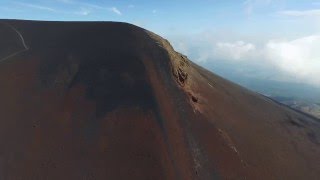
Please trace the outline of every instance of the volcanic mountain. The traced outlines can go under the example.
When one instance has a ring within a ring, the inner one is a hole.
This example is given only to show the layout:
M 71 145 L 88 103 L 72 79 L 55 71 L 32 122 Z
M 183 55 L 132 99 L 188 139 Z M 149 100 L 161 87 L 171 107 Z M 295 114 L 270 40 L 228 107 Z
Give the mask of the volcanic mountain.
M 42 22 L 34 21 L 0 20 L 0 179 L 30 179 L 34 180 L 53 179 L 140 179 L 182 179 L 320 179 L 320 122 L 311 117 L 301 114 L 258 94 L 241 87 L 218 76 L 193 63 L 185 56 L 175 51 L 168 41 L 151 32 L 130 24 L 111 22 Z

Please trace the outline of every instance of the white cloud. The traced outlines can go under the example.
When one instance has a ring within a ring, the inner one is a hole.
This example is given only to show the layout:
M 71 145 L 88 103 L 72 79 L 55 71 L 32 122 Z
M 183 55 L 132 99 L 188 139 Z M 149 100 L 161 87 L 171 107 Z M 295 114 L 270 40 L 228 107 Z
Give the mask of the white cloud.
M 190 44 L 187 43 L 180 40 L 176 40 L 178 41 L 172 41 L 170 42 L 174 48 L 180 52 L 181 53 L 185 55 L 191 54 L 189 53 L 193 50 L 189 49 L 193 47 L 190 47 Z
M 121 11 L 116 8 L 117 7 L 114 7 L 110 8 L 111 11 L 118 15 L 122 15 Z
M 220 42 L 216 43 L 214 47 L 214 51 L 213 51 L 215 56 L 225 59 L 241 60 L 247 58 L 253 54 L 256 49 L 255 45 L 251 43 L 247 43 L 242 41 L 239 41 L 235 42 Z
M 260 43 L 247 41 L 246 40 L 226 41 L 216 38 L 206 37 L 202 34 L 192 38 L 188 37 L 184 42 L 181 38 L 173 44 L 177 51 L 181 51 L 197 62 L 201 62 L 201 64 L 205 64 L 210 61 L 227 61 L 233 64 L 240 63 L 248 65 L 252 68 L 262 66 L 276 73 L 284 74 L 289 78 L 296 82 L 302 82 L 312 84 L 320 87 L 320 35 L 314 35 L 287 40 L 272 39 L 261 42 Z
M 320 17 L 320 9 L 314 9 L 310 10 L 305 10 L 301 11 L 297 10 L 292 10 L 280 11 L 279 14 L 282 15 L 288 16 L 301 17 Z
M 153 10 L 152 11 L 153 14 L 157 13 L 157 10 L 155 9 Z
M 271 63 L 272 63 L 282 70 L 300 79 L 313 84 L 320 86 L 320 50 L 319 52 L 320 46 L 320 35 L 314 35 L 312 36 L 304 37 L 290 41 L 280 40 L 272 40 L 267 43 L 265 47 L 265 51 L 266 59 Z

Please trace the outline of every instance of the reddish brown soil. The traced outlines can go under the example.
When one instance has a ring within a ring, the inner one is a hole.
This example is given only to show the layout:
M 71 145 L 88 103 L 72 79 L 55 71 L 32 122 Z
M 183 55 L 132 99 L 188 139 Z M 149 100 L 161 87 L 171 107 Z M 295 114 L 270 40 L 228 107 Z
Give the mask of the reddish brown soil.
M 0 168 L 0 179 L 143 179 L 300 179 L 320 179 L 320 123 L 316 120 L 282 106 L 219 77 L 189 61 L 186 57 L 174 51 L 166 40 L 150 32 L 135 26 L 123 23 L 105 22 L 46 22 L 2 20 L 0 24 Z

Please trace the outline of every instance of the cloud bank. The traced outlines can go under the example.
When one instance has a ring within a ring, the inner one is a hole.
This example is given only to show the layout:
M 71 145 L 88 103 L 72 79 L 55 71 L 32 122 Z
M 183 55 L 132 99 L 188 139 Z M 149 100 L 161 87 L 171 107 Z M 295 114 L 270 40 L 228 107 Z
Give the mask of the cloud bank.
M 251 43 L 247 43 L 243 41 L 238 41 L 234 42 L 217 42 L 213 50 L 214 55 L 221 58 L 222 59 L 229 59 L 236 60 L 247 59 L 253 54 L 256 49 L 256 47 L 255 45 Z
M 121 11 L 116 8 L 117 7 L 114 7 L 110 8 L 111 11 L 118 15 L 122 15 Z
M 189 41 L 173 40 L 173 45 L 177 50 L 190 56 L 193 60 L 202 64 L 206 64 L 207 62 L 224 61 L 232 62 L 235 64 L 240 63 L 249 64 L 251 68 L 256 65 L 268 67 L 276 72 L 280 72 L 294 78 L 295 82 L 306 83 L 320 87 L 320 35 L 313 35 L 290 40 L 284 39 L 275 39 L 267 40 L 261 43 L 247 41 L 243 40 L 229 41 L 225 41 L 213 38 L 209 38 L 202 34 L 193 38 Z
M 312 36 L 304 37 L 297 39 L 289 41 L 281 40 L 272 40 L 267 43 L 265 47 L 265 58 L 271 63 L 275 65 L 282 70 L 292 75 L 301 80 L 311 83 L 320 87 L 320 35 L 314 35 Z

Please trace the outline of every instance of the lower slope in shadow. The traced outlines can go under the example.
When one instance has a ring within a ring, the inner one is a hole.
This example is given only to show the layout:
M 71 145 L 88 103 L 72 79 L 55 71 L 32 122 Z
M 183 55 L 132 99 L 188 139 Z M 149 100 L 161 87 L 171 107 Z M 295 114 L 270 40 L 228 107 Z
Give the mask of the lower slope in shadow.
M 223 79 L 194 64 L 185 56 L 174 51 L 168 42 L 157 35 L 135 26 L 123 23 L 103 22 L 84 23 L 76 22 L 41 22 L 4 20 L 0 23 L 5 23 L 13 27 L 20 33 L 29 49 L 0 62 L 0 145 L 0 179 L 318 179 L 320 175 L 320 142 L 319 138 L 320 128 L 319 121 L 293 111 Z M 19 36 L 3 24 L 0 28 L 0 36 L 9 38 L 1 43 L 0 57 L 7 56 L 24 47 Z

